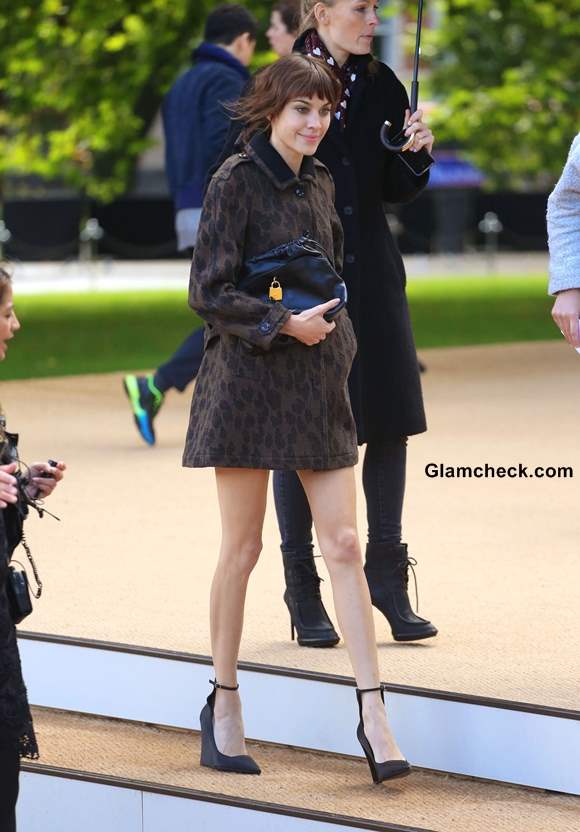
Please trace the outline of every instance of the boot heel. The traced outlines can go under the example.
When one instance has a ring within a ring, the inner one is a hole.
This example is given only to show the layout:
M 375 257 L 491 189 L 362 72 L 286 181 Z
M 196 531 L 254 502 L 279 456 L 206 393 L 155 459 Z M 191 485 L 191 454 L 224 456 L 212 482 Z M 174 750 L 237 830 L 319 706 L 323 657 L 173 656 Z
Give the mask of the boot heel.
M 339 643 L 340 639 L 331 622 L 322 603 L 318 589 L 314 595 L 309 594 L 307 587 L 297 588 L 292 594 L 287 587 L 283 599 L 289 612 L 291 625 L 291 641 L 297 640 L 298 645 L 309 647 L 332 647 Z

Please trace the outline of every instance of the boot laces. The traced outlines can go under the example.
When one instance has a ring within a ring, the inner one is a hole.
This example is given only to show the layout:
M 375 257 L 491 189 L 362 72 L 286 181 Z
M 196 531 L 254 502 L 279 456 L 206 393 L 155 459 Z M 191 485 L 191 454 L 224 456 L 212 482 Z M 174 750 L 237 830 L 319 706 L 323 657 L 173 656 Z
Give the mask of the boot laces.
M 295 588 L 303 588 L 312 585 L 312 588 L 317 592 L 319 592 L 320 583 L 325 580 L 318 574 L 314 560 L 314 559 L 322 556 L 313 554 L 312 558 L 296 559 L 295 563 L 300 563 L 300 569 L 304 569 L 306 581 L 300 580 L 295 583 Z
M 409 579 L 408 570 L 410 568 L 413 575 L 416 599 L 416 608 L 419 613 L 419 602 L 417 578 L 414 567 L 418 562 L 413 556 L 407 556 L 400 564 L 401 573 L 405 584 L 405 588 L 407 588 Z

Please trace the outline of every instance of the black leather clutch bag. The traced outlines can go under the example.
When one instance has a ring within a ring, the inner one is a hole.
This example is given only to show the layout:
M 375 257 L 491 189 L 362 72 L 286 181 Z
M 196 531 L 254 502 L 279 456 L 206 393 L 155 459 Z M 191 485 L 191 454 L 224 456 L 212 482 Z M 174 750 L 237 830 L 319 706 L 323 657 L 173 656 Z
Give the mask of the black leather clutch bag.
M 329 322 L 347 303 L 347 291 L 345 283 L 335 270 L 323 249 L 318 242 L 305 235 L 247 260 L 243 266 L 237 288 L 253 296 L 270 303 L 280 302 L 295 314 L 338 297 L 340 302 L 324 316 Z

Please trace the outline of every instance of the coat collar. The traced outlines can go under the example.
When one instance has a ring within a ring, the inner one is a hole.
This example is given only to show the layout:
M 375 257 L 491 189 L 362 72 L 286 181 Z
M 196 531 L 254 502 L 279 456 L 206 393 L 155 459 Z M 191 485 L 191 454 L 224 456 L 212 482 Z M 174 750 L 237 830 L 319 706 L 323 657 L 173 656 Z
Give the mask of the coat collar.
M 315 162 L 312 156 L 304 156 L 299 177 L 294 173 L 270 142 L 266 134 L 261 132 L 254 135 L 245 147 L 245 151 L 264 172 L 277 188 L 283 189 L 304 180 L 315 180 Z
M 234 69 L 246 80 L 250 78 L 249 70 L 236 58 L 223 48 L 215 44 L 204 41 L 193 51 L 192 56 L 194 61 L 202 61 L 220 63 L 227 65 Z

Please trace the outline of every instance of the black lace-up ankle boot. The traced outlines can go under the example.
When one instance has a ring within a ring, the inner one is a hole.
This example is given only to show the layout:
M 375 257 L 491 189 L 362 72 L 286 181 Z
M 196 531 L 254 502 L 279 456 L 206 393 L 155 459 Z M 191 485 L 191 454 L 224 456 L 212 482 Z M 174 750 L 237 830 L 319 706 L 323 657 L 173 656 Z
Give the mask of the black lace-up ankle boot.
M 313 556 L 301 557 L 283 552 L 283 557 L 286 588 L 284 599 L 289 611 L 291 622 L 291 638 L 294 640 L 296 630 L 298 644 L 302 646 L 315 647 L 331 647 L 337 645 L 340 639 L 324 607 L 320 593 L 320 585 L 321 579 L 318 575 Z
M 431 622 L 417 615 L 412 609 L 408 594 L 409 567 L 412 571 L 415 583 L 417 610 L 419 606 L 416 576 L 414 566 L 418 563 L 415 559 L 408 556 L 406 543 L 393 544 L 380 543 L 367 545 L 366 554 L 365 571 L 373 605 L 386 617 L 390 624 L 394 641 L 411 641 L 429 638 L 437 635 L 438 630 Z

